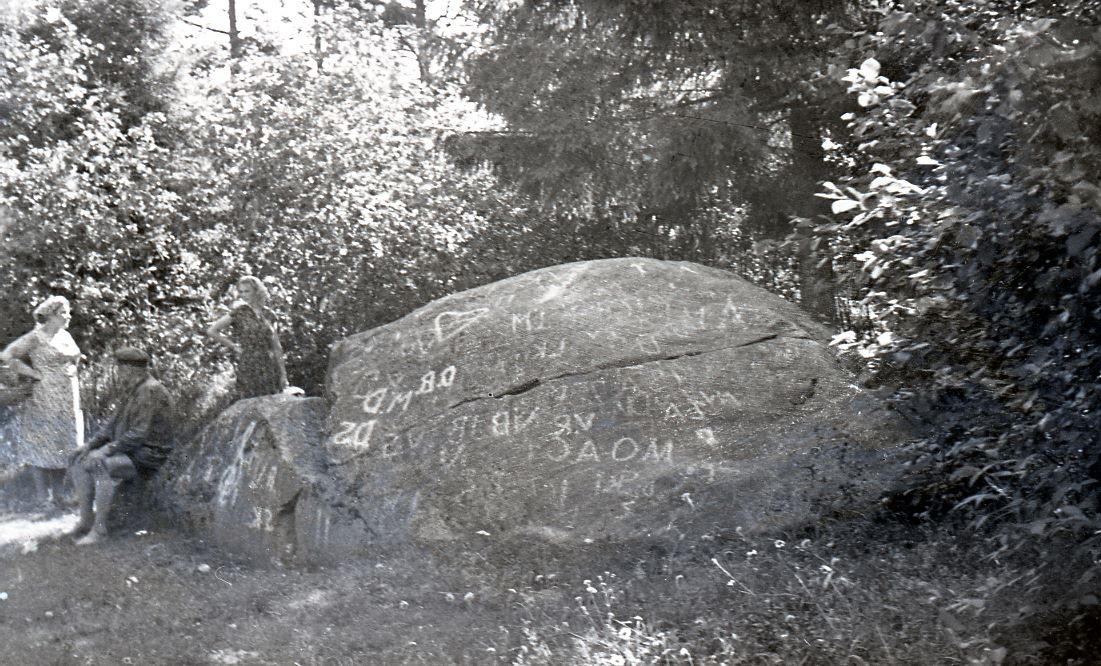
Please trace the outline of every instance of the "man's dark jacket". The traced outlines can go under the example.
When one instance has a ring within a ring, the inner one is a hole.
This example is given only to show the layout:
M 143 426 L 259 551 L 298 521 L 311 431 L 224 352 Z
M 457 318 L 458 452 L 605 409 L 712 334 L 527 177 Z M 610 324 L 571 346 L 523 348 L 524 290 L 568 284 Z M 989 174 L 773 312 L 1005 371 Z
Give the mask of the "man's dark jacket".
M 162 384 L 152 376 L 148 376 L 132 389 L 126 400 L 112 418 L 103 425 L 89 443 L 91 449 L 108 443 L 112 453 L 123 453 L 129 456 L 137 467 L 153 471 L 161 466 L 174 446 L 175 407 L 172 397 Z

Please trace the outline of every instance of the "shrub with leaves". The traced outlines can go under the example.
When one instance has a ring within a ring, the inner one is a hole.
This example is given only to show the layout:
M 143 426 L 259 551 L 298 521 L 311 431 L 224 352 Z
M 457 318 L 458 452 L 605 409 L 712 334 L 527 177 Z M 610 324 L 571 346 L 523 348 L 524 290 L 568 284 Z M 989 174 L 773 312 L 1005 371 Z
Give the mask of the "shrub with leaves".
M 169 383 L 203 403 L 205 392 L 227 363 L 222 351 L 203 338 L 202 331 L 229 304 L 231 286 L 241 274 L 254 273 L 268 282 L 280 320 L 291 382 L 318 391 L 332 340 L 396 318 L 428 300 L 470 285 L 484 274 L 463 269 L 469 239 L 489 226 L 509 222 L 524 204 L 482 170 L 458 170 L 439 147 L 444 135 L 463 125 L 472 110 L 456 96 L 392 74 L 401 67 L 393 37 L 375 28 L 362 33 L 334 19 L 323 71 L 304 54 L 254 53 L 224 68 L 210 67 L 209 53 L 197 58 L 179 50 L 156 53 L 158 69 L 178 72 L 158 111 L 138 106 L 121 93 L 129 79 L 104 63 L 103 25 L 87 25 L 91 17 L 65 9 L 30 9 L 16 21 L 0 26 L 0 100 L 12 122 L 0 132 L 0 190 L 5 194 L 1 278 L 9 288 L 3 302 L 8 340 L 30 324 L 28 310 L 49 293 L 64 294 L 75 304 L 72 331 L 93 362 L 88 369 L 102 375 L 104 351 L 136 342 L 150 349 Z M 100 379 L 89 376 L 88 396 L 103 394 Z
M 839 346 L 879 360 L 879 382 L 905 389 L 901 407 L 938 429 L 918 449 L 907 487 L 893 505 L 909 515 L 934 516 L 953 509 L 992 538 L 992 557 L 1018 558 L 1040 572 L 1040 585 L 1071 610 L 1095 607 L 1101 547 L 1099 414 L 1101 410 L 1101 350 L 1096 343 L 1101 316 L 1101 237 L 1101 97 L 1101 12 L 1092 4 L 956 1 L 947 3 L 891 2 L 869 11 L 869 27 L 849 40 L 849 65 L 825 73 L 854 97 L 846 137 L 829 137 L 830 157 L 850 171 L 845 180 L 825 184 L 820 195 L 830 200 L 834 216 L 815 230 L 834 251 L 836 270 L 851 281 L 874 326 L 837 337 Z M 1024 584 L 1002 580 L 989 594 L 1020 594 Z

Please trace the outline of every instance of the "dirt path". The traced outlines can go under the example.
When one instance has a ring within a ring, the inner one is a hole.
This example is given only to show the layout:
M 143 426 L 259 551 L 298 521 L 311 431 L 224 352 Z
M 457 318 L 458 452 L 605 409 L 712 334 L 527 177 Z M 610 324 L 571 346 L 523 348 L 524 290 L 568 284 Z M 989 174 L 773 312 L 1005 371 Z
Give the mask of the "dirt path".
M 513 594 L 483 580 L 461 580 L 416 557 L 308 571 L 245 566 L 171 531 L 133 530 L 116 533 L 109 542 L 80 548 L 61 534 L 75 522 L 75 517 L 8 513 L 0 518 L 0 636 L 4 636 L 1 664 L 143 664 L 339 665 L 348 664 L 479 664 L 506 661 L 513 638 L 502 627 L 518 625 Z
M 75 514 L 48 516 L 38 513 L 0 513 L 0 556 L 19 552 L 26 553 L 35 551 L 41 541 L 57 539 L 75 526 L 77 519 Z

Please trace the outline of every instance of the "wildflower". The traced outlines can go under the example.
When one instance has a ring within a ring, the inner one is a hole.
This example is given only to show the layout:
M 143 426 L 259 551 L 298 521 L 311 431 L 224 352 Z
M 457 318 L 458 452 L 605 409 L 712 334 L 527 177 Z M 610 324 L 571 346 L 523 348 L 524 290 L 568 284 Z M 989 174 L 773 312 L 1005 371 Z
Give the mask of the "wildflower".
M 627 640 L 631 638 L 632 632 L 630 628 L 625 626 L 620 629 L 618 633 L 619 638 L 623 640 Z
M 786 544 L 786 542 L 782 540 L 775 540 L 774 543 L 775 548 L 780 549 L 784 548 Z

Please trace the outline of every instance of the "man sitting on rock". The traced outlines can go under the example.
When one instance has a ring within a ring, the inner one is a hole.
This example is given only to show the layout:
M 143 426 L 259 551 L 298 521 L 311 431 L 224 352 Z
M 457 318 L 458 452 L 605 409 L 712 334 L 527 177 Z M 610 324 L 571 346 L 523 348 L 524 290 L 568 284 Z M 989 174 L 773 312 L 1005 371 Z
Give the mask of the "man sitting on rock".
M 107 520 L 118 483 L 129 479 L 151 476 L 163 463 L 172 449 L 175 412 L 173 399 L 163 385 L 148 372 L 149 356 L 143 351 L 130 346 L 116 350 L 117 375 L 124 397 L 118 410 L 85 445 L 74 453 L 70 470 L 79 503 L 80 517 L 72 536 L 86 534 L 75 541 L 80 545 L 95 543 L 107 535 Z

